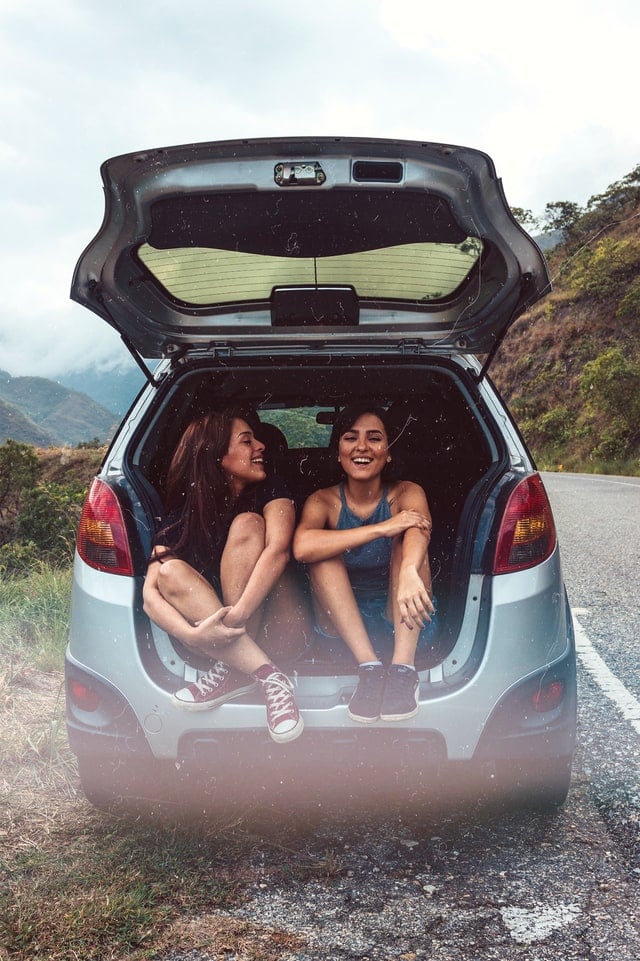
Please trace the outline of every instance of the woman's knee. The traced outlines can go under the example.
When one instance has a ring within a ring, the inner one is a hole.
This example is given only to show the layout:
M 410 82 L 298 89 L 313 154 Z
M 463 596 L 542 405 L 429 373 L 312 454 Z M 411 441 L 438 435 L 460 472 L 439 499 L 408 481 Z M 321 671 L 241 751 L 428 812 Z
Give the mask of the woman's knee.
M 158 590 L 165 600 L 170 600 L 174 599 L 182 593 L 185 589 L 190 576 L 193 576 L 193 569 L 185 562 L 177 558 L 171 558 L 164 561 L 160 564 L 157 579 Z
M 245 548 L 250 544 L 258 544 L 261 548 L 264 544 L 265 538 L 265 522 L 263 517 L 256 513 L 248 512 L 244 512 L 235 517 L 230 527 L 229 532 L 225 546 L 225 550 L 232 546 L 233 548 L 240 547 Z

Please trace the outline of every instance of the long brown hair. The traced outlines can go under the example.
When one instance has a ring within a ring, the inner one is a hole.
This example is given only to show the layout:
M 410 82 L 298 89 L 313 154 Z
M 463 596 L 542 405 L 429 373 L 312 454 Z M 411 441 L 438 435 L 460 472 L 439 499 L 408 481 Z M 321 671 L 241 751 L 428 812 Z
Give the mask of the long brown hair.
M 188 425 L 176 447 L 167 472 L 165 504 L 168 520 L 158 535 L 174 555 L 190 555 L 198 567 L 210 565 L 211 558 L 223 548 L 227 521 L 233 509 L 235 500 L 231 486 L 220 462 L 228 451 L 231 439 L 233 420 L 237 418 L 247 421 L 255 432 L 255 416 L 249 412 L 238 410 L 223 410 L 209 413 L 193 421 Z

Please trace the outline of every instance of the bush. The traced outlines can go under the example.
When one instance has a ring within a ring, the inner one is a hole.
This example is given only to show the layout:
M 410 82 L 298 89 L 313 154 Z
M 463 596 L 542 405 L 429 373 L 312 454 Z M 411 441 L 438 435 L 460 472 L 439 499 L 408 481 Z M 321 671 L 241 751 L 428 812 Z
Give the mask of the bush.
M 640 425 L 640 364 L 633 358 L 628 357 L 619 347 L 612 347 L 603 352 L 600 356 L 586 364 L 580 378 L 579 387 L 589 406 L 596 410 L 618 418 L 627 426 L 631 433 L 636 433 Z
M 24 543 L 13 541 L 0 545 L 0 577 L 5 578 L 24 576 L 32 570 L 36 570 L 42 560 L 42 553 L 36 544 L 30 541 Z
M 621 300 L 618 306 L 616 313 L 617 317 L 625 317 L 634 316 L 640 318 L 640 279 L 639 279 L 629 286 L 625 295 Z
M 556 446 L 564 442 L 571 437 L 575 418 L 566 406 L 558 406 L 548 411 L 537 419 L 533 429 L 543 443 Z
M 39 469 L 39 463 L 34 447 L 8 439 L 5 444 L 0 446 L 0 513 L 17 514 L 23 490 L 33 487 L 37 480 Z
M 24 493 L 17 528 L 17 539 L 23 543 L 33 543 L 40 549 L 42 558 L 54 564 L 61 565 L 68 564 L 73 556 L 76 532 L 85 492 L 57 484 L 47 484 L 38 486 Z
M 567 274 L 567 281 L 583 293 L 595 299 L 603 299 L 609 296 L 623 293 L 628 282 L 633 278 L 640 268 L 640 243 L 633 239 L 617 240 L 606 237 L 594 245 L 585 247 L 575 259 L 572 267 Z

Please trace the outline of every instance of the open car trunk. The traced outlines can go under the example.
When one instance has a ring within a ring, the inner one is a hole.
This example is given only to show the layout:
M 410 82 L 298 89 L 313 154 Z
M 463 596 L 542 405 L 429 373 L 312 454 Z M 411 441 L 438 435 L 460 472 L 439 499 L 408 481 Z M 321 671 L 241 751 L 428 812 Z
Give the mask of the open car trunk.
M 485 525 L 488 494 L 508 468 L 507 453 L 482 400 L 472 371 L 446 360 L 429 361 L 380 355 L 364 359 L 354 378 L 354 357 L 333 357 L 324 359 L 278 358 L 255 358 L 212 366 L 203 361 L 163 382 L 153 420 L 143 427 L 139 443 L 131 446 L 130 476 L 152 515 L 151 531 L 161 515 L 165 476 L 172 453 L 187 424 L 194 418 L 213 409 L 234 406 L 255 408 L 263 425 L 268 470 L 284 478 L 300 512 L 308 494 L 341 480 L 335 455 L 328 446 L 336 410 L 361 400 L 386 408 L 391 426 L 392 459 L 390 479 L 414 480 L 425 489 L 433 518 L 433 533 L 429 552 L 440 627 L 433 646 L 416 662 L 419 669 L 434 668 L 455 649 L 465 608 L 471 570 L 479 559 L 473 557 L 474 532 L 483 511 Z M 292 667 L 296 674 L 336 676 L 355 673 L 355 663 L 345 644 L 330 651 L 321 637 L 315 635 L 305 656 Z M 150 625 L 160 661 L 185 665 L 185 677 L 192 680 L 194 670 L 210 666 Z M 303 566 L 295 564 L 302 591 L 309 598 L 308 580 Z

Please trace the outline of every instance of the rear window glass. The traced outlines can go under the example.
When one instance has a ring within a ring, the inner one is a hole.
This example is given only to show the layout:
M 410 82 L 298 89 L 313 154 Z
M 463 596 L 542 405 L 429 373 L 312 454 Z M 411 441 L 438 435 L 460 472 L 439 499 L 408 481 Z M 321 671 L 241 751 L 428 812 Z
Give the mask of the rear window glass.
M 311 447 L 325 448 L 329 446 L 335 412 L 334 408 L 310 407 L 298 407 L 283 409 L 262 409 L 258 411 L 260 421 L 271 425 L 279 429 L 283 434 L 286 440 L 288 448 L 293 449 Z
M 160 285 L 172 298 L 193 306 L 216 305 L 251 301 L 268 302 L 274 287 L 321 285 L 353 287 L 360 299 L 403 301 L 426 303 L 447 298 L 463 283 L 475 266 L 482 252 L 482 242 L 476 238 L 468 238 L 460 243 L 417 242 L 336 255 L 308 257 L 270 255 L 201 247 L 182 247 L 159 250 L 146 243 L 138 249 L 139 259 Z

